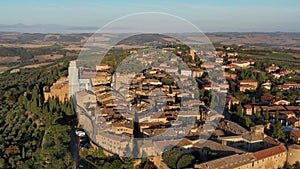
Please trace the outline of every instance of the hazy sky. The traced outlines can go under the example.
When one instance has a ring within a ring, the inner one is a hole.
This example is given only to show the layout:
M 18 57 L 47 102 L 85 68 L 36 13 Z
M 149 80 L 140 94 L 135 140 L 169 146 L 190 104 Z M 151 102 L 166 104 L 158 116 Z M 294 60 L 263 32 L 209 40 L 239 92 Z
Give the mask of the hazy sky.
M 19 23 L 28 24 L 54 24 L 74 26 L 101 26 L 110 21 L 129 14 L 140 12 L 163 12 L 168 13 L 182 17 L 197 25 L 200 29 L 207 32 L 218 31 L 281 31 L 300 32 L 300 0 L 171 0 L 167 1 L 163 0 L 106 0 L 108 1 L 100 0 L 2 0 L 0 7 L 0 24 L 15 24 Z

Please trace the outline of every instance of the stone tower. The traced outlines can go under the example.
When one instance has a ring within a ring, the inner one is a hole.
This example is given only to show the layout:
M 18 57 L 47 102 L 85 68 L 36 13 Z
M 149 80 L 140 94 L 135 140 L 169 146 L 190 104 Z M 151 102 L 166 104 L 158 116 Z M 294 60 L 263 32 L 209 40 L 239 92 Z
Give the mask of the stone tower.
M 68 71 L 69 75 L 68 77 L 69 81 L 69 97 L 74 96 L 75 93 L 79 91 L 79 74 L 78 69 L 76 65 L 76 61 L 71 61 L 69 67 Z
M 192 49 L 190 49 L 190 56 L 191 56 L 193 61 L 195 61 L 195 51 Z

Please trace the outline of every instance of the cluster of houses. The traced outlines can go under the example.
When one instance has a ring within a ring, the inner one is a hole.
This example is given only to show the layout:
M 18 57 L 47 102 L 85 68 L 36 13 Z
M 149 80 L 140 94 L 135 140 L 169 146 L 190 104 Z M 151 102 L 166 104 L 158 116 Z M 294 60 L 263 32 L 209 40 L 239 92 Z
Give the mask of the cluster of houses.
M 208 161 L 200 164 L 195 164 L 194 168 L 204 169 L 215 168 L 226 168 L 241 169 L 252 168 L 256 169 L 264 168 L 273 169 L 282 168 L 286 163 L 293 164 L 299 161 L 300 149 L 300 145 L 294 144 L 287 147 L 283 144 L 279 142 L 271 137 L 264 134 L 264 126 L 260 125 L 251 128 L 251 131 L 248 131 L 237 124 L 230 121 L 225 120 L 219 124 L 218 130 L 216 130 L 216 133 L 221 133 L 213 142 L 221 142 L 222 148 L 227 150 L 227 153 L 230 149 L 232 154 L 225 154 L 218 150 L 211 143 L 212 150 L 217 153 L 222 155 L 222 157 L 217 159 Z M 221 130 L 222 132 L 218 131 Z M 231 149 L 227 148 L 230 147 Z
M 287 148 L 282 144 L 264 133 L 265 126 L 255 126 L 248 131 L 237 124 L 224 119 L 218 126 L 216 131 L 209 131 L 215 136 L 205 141 L 199 139 L 200 133 L 204 131 L 203 122 L 211 111 L 202 101 L 196 100 L 195 92 L 199 89 L 196 87 L 191 90 L 180 89 L 176 84 L 176 80 L 171 74 L 179 74 L 181 83 L 193 85 L 193 79 L 202 77 L 204 73 L 218 67 L 216 63 L 223 64 L 225 57 L 232 63 L 223 65 L 222 68 L 233 70 L 247 68 L 255 64 L 253 60 L 238 61 L 236 52 L 221 52 L 203 53 L 191 49 L 185 56 L 191 57 L 193 61 L 186 63 L 192 68 L 182 68 L 174 65 L 178 60 L 172 57 L 168 63 L 163 63 L 138 73 L 117 72 L 111 75 L 110 71 L 111 67 L 106 64 L 97 65 L 94 71 L 79 71 L 76 67 L 76 63 L 71 62 L 69 70 L 69 85 L 70 95 L 75 96 L 77 105 L 76 109 L 80 122 L 97 145 L 110 152 L 123 156 L 127 155 L 137 146 L 141 158 L 145 153 L 149 156 L 161 155 L 166 149 L 172 145 L 179 149 L 188 153 L 195 151 L 199 152 L 201 157 L 207 162 L 196 164 L 194 168 L 281 168 L 287 161 L 291 164 L 296 163 L 295 155 L 300 154 L 300 146 L 294 145 Z M 285 133 L 296 143 L 300 144 L 300 120 L 299 106 L 291 105 L 289 101 L 265 93 L 261 98 L 261 102 L 242 105 L 243 113 L 252 119 L 258 111 L 262 116 L 266 111 L 270 113 L 270 121 L 275 118 L 275 113 L 279 112 L 279 120 L 286 126 L 292 126 Z M 237 81 L 239 91 L 244 92 L 257 89 L 259 85 L 256 80 L 238 80 L 237 74 L 225 72 L 225 78 Z M 213 90 L 226 93 L 230 87 L 228 84 L 207 83 L 203 85 L 203 90 Z M 282 69 L 274 65 L 264 70 L 276 78 L 292 73 L 292 71 Z M 227 93 L 227 106 L 229 110 L 232 106 L 239 105 L 240 101 Z M 299 84 L 288 83 L 277 86 L 279 90 L 299 89 Z M 150 58 L 136 59 L 143 64 L 150 65 L 156 62 L 157 58 L 149 56 Z M 210 161 L 207 157 L 209 152 L 217 152 L 222 158 Z M 206 64 L 199 65 L 194 57 L 204 54 L 209 57 L 202 59 Z M 263 88 L 271 90 L 272 86 L 271 82 L 262 83 Z M 190 129 L 186 127 L 186 122 L 194 122 Z M 219 54 L 220 57 L 211 62 L 211 57 Z M 134 142 L 133 136 L 144 138 Z M 131 50 L 129 54 L 137 54 L 136 50 Z M 184 98 L 191 98 L 183 103 Z M 176 51 L 174 48 L 165 50 Z
M 233 71 L 245 68 L 249 68 L 251 66 L 255 64 L 255 61 L 251 59 L 245 60 L 238 60 L 237 55 L 238 57 L 238 53 L 236 52 L 226 52 L 220 51 L 219 54 L 220 57 L 216 60 L 219 61 L 221 63 L 223 63 L 225 59 L 226 56 L 229 63 L 222 66 L 225 69 L 229 69 Z
M 255 90 L 258 86 L 258 82 L 254 80 L 240 80 L 238 81 L 239 85 L 239 89 L 240 91 L 245 92 L 247 90 Z
M 293 127 L 293 130 L 298 130 L 297 126 L 298 127 L 300 127 L 300 106 L 298 105 L 290 105 L 290 101 L 283 100 L 269 94 L 265 94 L 261 96 L 261 102 L 250 103 L 242 105 L 243 114 L 248 117 L 252 119 L 256 116 L 257 116 L 257 112 L 263 119 L 265 113 L 269 113 L 270 122 L 274 122 L 276 114 L 277 112 L 279 116 L 278 118 L 284 126 L 289 126 Z M 231 106 L 238 105 L 240 104 L 240 101 L 234 97 L 228 94 L 227 99 L 227 105 L 228 109 L 231 109 Z M 286 134 L 289 135 L 289 133 Z M 297 140 L 294 141 L 297 142 Z
M 270 114 L 271 122 L 274 121 L 275 114 L 278 110 L 279 118 L 284 126 L 290 126 L 295 128 L 299 127 L 300 121 L 300 104 L 299 100 L 295 102 L 291 103 L 290 101 L 274 96 L 270 94 L 263 94 L 259 100 L 261 102 L 247 103 L 242 105 L 244 115 L 249 117 L 254 120 L 255 115 L 258 113 L 262 116 L 268 111 Z M 252 60 L 243 60 L 241 61 L 237 59 L 237 53 L 231 54 L 227 52 L 220 51 L 219 56 L 223 59 L 218 59 L 221 63 L 226 56 L 230 64 L 224 64 L 222 68 L 233 70 L 231 71 L 225 72 L 225 78 L 229 80 L 237 81 L 237 91 L 244 92 L 250 91 L 254 91 L 258 89 L 259 85 L 265 90 L 270 91 L 274 87 L 281 91 L 292 90 L 296 90 L 300 88 L 300 84 L 294 83 L 286 83 L 276 86 L 272 82 L 268 81 L 264 83 L 260 84 L 255 80 L 238 80 L 238 75 L 232 72 L 239 69 L 249 68 L 256 63 Z M 267 74 L 275 79 L 283 76 L 290 75 L 294 71 L 281 68 L 278 66 L 273 64 L 272 66 L 268 67 L 264 70 Z M 241 104 L 239 100 L 228 94 L 227 97 L 227 108 L 230 109 L 233 105 L 237 105 Z M 205 90 L 213 89 L 208 85 L 204 86 Z M 252 70 L 256 72 L 261 72 L 256 70 Z M 297 142 L 297 139 L 292 139 L 296 142 Z M 289 133 L 286 134 L 289 136 Z
M 280 67 L 273 64 L 273 65 L 265 69 L 266 71 L 267 72 L 273 75 L 275 79 L 276 77 L 277 79 L 283 76 L 285 76 L 294 72 L 291 70 L 280 69 Z
M 198 107 L 205 105 L 202 101 L 194 99 L 194 92 L 196 88 L 191 90 L 181 89 L 175 83 L 171 76 L 165 73 L 169 71 L 180 74 L 183 82 L 188 84 L 192 84 L 192 78 L 201 76 L 203 73 L 203 69 L 174 69 L 167 65 L 159 69 L 154 67 L 143 72 L 135 74 L 129 74 L 125 72 L 116 73 L 112 76 L 109 71 L 111 67 L 105 64 L 98 65 L 94 71 L 88 70 L 78 71 L 72 61 L 70 68 L 72 71 L 69 76 L 70 92 L 74 94 L 76 103 L 76 110 L 79 122 L 86 132 L 95 142 L 99 146 L 110 152 L 117 154 L 124 155 L 135 146 L 132 140 L 135 133 L 139 133 L 143 138 L 156 137 L 156 141 L 143 140 L 138 143 L 142 145 L 141 151 L 149 155 L 156 155 L 162 152 L 167 147 L 176 142 L 177 138 L 186 136 L 195 137 L 199 136 L 200 130 L 198 125 L 193 125 L 191 130 L 185 126 L 188 122 L 192 124 L 201 119 L 200 113 Z M 166 79 L 171 80 L 171 84 L 164 84 L 163 80 L 157 79 Z M 134 125 L 134 120 L 139 122 L 138 132 Z M 170 140 L 164 147 L 162 143 L 166 139 Z M 154 145 L 158 146 L 157 150 L 151 149 Z M 202 113 L 202 115 L 209 112 L 209 109 L 204 109 L 208 111 Z M 148 144 L 147 148 L 144 144 Z M 149 108 L 152 111 L 148 112 Z

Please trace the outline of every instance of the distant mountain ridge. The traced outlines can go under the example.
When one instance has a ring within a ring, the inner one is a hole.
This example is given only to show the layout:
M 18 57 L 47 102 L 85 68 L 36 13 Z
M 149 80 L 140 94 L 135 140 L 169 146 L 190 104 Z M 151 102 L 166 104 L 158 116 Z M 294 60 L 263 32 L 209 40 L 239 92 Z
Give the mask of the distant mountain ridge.
M 93 33 L 100 29 L 101 27 L 102 26 L 96 27 L 98 26 L 70 26 L 55 24 L 39 24 L 29 25 L 21 23 L 16 23 L 18 24 L 13 24 L 9 25 L 5 24 L 0 24 L 0 34 L 9 33 L 36 33 L 47 34 L 56 33 L 61 34 L 82 33 Z M 294 34 L 299 34 L 299 32 L 279 32 L 281 31 L 275 32 L 266 32 L 262 31 L 264 32 L 206 32 L 204 33 L 208 35 L 212 34 L 217 35 L 215 34 L 220 34 L 224 36 L 226 35 L 251 34 L 256 34 L 254 35 L 261 34 L 271 34 L 280 35 L 289 34 L 287 35 Z
M 94 32 L 100 28 L 98 27 L 78 26 L 69 26 L 53 24 L 43 24 L 27 25 L 21 23 L 10 25 L 0 24 L 0 32 L 3 33 L 11 32 L 18 33 L 90 33 Z

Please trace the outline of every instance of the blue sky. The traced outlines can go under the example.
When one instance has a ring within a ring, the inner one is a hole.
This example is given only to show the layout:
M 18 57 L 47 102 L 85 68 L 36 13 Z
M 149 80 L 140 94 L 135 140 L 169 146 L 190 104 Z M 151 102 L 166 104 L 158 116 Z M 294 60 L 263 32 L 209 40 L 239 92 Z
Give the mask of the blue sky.
M 101 0 L 13 0 L 11 1 L 2 1 L 0 7 L 0 24 L 15 24 L 19 23 L 28 24 L 54 24 L 76 26 L 102 26 L 106 23 L 114 19 L 137 12 L 163 12 L 168 13 L 182 17 L 197 25 L 200 29 L 207 32 L 220 31 L 281 31 L 300 32 L 300 19 L 297 17 L 300 16 L 300 0 L 236 0 L 171 0 L 147 0 L 143 1 L 139 0 L 109 0 L 107 1 Z

